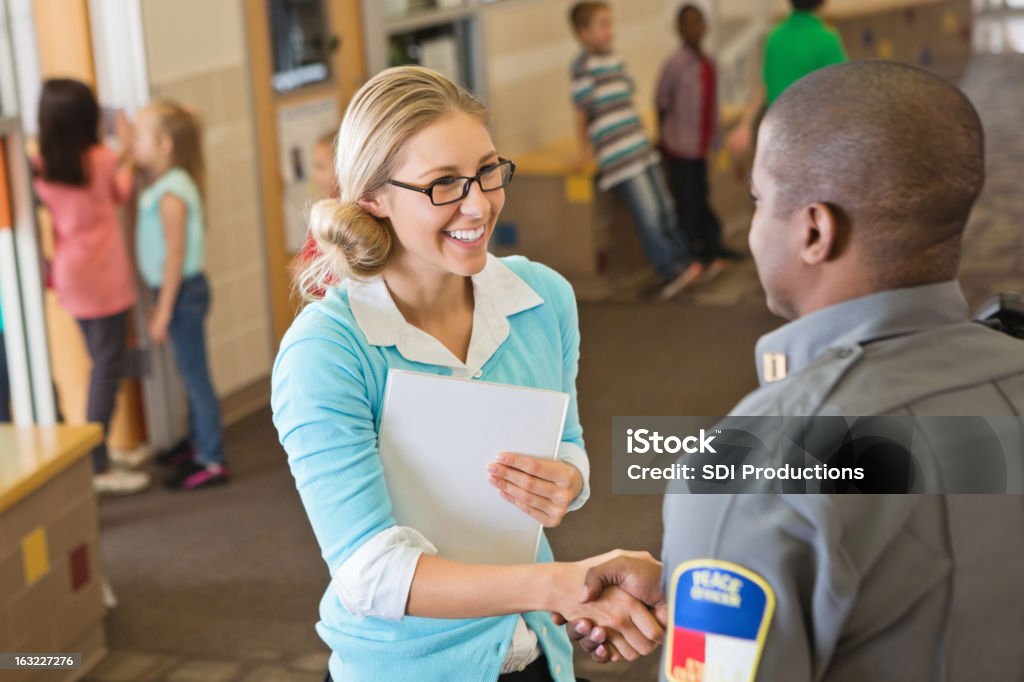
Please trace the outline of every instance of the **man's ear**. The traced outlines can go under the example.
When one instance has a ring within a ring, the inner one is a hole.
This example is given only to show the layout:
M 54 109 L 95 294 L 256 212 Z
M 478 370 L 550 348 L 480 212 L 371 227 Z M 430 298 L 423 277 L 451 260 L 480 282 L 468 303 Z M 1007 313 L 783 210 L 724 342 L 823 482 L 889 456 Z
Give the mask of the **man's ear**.
M 817 202 L 806 206 L 800 210 L 797 217 L 801 230 L 801 258 L 807 265 L 818 265 L 835 257 L 838 253 L 840 247 L 842 236 L 840 232 L 839 216 L 833 207 L 825 203 Z
M 383 219 L 388 217 L 387 209 L 380 197 L 379 193 L 361 198 L 356 203 L 365 211 L 377 218 Z

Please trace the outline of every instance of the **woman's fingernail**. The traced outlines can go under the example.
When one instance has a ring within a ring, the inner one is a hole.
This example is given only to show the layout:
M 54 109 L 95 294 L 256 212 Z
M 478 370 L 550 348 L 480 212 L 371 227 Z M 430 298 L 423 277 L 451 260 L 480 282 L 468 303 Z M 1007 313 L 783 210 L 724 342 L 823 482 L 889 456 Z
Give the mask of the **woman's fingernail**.
M 586 628 L 582 622 L 578 622 L 574 627 L 576 633 L 581 635 L 585 633 Z
M 496 457 L 496 459 L 500 462 L 507 462 L 508 458 L 508 457 L 507 453 L 501 452 Z
M 487 470 L 492 473 L 497 473 L 498 469 L 497 465 L 491 464 L 492 465 L 488 465 Z

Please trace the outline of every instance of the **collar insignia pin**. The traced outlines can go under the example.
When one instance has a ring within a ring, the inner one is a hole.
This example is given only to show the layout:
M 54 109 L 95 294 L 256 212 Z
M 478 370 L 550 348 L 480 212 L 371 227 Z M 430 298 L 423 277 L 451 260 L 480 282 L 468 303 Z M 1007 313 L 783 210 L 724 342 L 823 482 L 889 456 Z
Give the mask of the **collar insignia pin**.
M 776 382 L 785 379 L 788 373 L 787 364 L 787 356 L 782 353 L 776 353 L 768 352 L 763 354 L 762 365 L 763 363 L 763 373 L 765 382 L 770 383 Z

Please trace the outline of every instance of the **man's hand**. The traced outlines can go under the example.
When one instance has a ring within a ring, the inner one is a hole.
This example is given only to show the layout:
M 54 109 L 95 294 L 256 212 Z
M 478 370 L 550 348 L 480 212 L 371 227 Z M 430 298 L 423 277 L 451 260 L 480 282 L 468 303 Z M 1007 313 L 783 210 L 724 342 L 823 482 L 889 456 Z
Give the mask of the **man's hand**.
M 664 603 L 665 597 L 661 589 L 662 575 L 662 564 L 647 552 L 619 556 L 589 569 L 586 574 L 584 587 L 579 600 L 584 603 L 597 599 L 606 587 L 617 586 L 652 608 Z
M 584 481 L 580 472 L 574 465 L 555 460 L 544 460 L 530 456 L 512 453 L 500 453 L 497 463 L 488 466 L 490 484 L 499 490 L 502 497 L 515 505 L 548 528 L 558 527 L 567 512 L 569 506 L 582 490 Z
M 619 552 L 612 558 L 599 564 L 592 565 L 587 572 L 580 600 L 585 603 L 597 598 L 607 588 L 615 585 L 652 608 L 659 623 L 664 626 L 667 622 L 667 608 L 661 587 L 662 565 L 647 552 Z M 602 663 L 619 661 L 625 658 L 608 639 L 607 629 L 587 619 L 577 619 L 569 624 L 568 631 L 570 638 L 578 643 L 583 650 L 589 653 L 594 661 Z M 552 614 L 555 624 L 561 624 L 566 621 L 557 614 Z
M 644 604 L 615 585 L 606 589 L 598 599 L 581 605 L 582 611 L 576 611 L 580 615 L 574 618 L 571 634 L 590 627 L 591 635 L 596 635 L 600 642 L 594 642 L 593 650 L 603 648 L 610 659 L 631 661 L 654 652 L 664 639 L 664 625 Z M 578 634 L 580 640 L 585 636 Z
M 569 620 L 600 624 L 609 649 L 613 649 L 620 658 L 631 661 L 653 652 L 664 639 L 664 627 L 649 607 L 617 586 L 611 586 L 604 590 L 598 599 L 583 603 L 579 600 L 579 591 L 589 569 L 604 560 L 620 556 L 623 552 L 615 551 L 594 559 L 553 566 L 552 576 L 546 583 L 548 598 L 548 610 L 562 618 L 555 623 L 563 623 Z

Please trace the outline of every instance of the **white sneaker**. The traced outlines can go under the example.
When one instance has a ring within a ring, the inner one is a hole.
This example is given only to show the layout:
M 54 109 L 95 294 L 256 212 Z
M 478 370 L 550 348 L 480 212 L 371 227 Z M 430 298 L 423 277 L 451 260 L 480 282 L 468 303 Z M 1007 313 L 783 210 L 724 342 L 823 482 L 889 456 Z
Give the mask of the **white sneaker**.
M 145 444 L 130 450 L 125 450 L 109 449 L 109 458 L 111 462 L 124 468 L 134 469 L 140 466 L 152 457 L 153 451 L 149 445 Z
M 717 277 L 725 268 L 725 264 L 724 260 L 720 258 L 716 258 L 710 263 L 704 266 L 703 272 L 700 279 L 700 284 L 708 283 Z
M 702 264 L 695 261 L 688 266 L 671 281 L 663 287 L 659 295 L 662 300 L 670 300 L 687 288 L 693 285 L 702 275 L 704 268 Z
M 99 495 L 132 495 L 143 491 L 149 487 L 151 483 L 150 477 L 147 473 L 115 469 L 111 469 L 103 473 L 93 475 L 94 489 Z
M 109 610 L 116 608 L 118 604 L 118 600 L 109 582 L 106 577 L 103 577 L 101 582 L 102 594 L 102 599 L 105 607 Z

